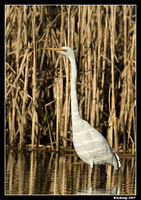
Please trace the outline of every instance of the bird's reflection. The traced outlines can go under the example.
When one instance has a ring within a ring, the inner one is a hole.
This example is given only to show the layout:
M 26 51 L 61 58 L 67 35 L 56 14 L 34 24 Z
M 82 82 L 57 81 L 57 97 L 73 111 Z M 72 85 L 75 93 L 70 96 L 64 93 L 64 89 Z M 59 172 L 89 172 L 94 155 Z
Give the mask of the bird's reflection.
M 120 190 L 116 185 L 114 188 L 110 189 L 100 189 L 98 188 L 94 189 L 91 187 L 80 192 L 76 193 L 76 195 L 110 195 L 114 194 L 112 195 L 119 194 L 119 190 Z

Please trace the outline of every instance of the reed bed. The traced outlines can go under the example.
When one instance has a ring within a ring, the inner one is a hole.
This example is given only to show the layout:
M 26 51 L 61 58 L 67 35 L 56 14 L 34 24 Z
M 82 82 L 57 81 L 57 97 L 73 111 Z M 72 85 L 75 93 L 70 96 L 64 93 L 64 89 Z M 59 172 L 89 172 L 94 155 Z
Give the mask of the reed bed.
M 52 150 L 59 151 L 60 148 L 73 148 L 72 141 L 72 132 L 70 102 L 70 87 L 71 69 L 70 64 L 67 58 L 55 52 L 51 52 L 44 49 L 46 47 L 54 47 L 69 46 L 73 48 L 75 53 L 78 73 L 77 82 L 77 89 L 80 114 L 85 119 L 93 126 L 105 136 L 112 147 L 117 152 L 134 153 L 136 149 L 136 5 L 125 5 L 121 6 L 115 5 L 106 5 L 100 6 L 96 5 L 68 6 L 17 5 L 5 5 L 5 89 L 6 115 L 5 119 L 6 127 L 6 144 L 10 146 L 18 146 L 20 151 L 25 145 L 31 145 L 32 149 L 41 145 L 47 146 Z

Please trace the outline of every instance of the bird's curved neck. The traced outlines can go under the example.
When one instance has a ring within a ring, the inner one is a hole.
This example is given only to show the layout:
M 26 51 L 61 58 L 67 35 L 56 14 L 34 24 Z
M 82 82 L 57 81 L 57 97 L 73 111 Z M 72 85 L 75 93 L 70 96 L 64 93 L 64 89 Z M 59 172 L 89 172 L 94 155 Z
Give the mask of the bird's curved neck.
M 79 113 L 78 102 L 77 96 L 76 85 L 77 72 L 75 59 L 69 61 L 71 61 L 71 109 L 72 119 L 72 123 L 73 125 L 73 121 L 77 119 L 77 121 L 80 117 L 81 118 Z

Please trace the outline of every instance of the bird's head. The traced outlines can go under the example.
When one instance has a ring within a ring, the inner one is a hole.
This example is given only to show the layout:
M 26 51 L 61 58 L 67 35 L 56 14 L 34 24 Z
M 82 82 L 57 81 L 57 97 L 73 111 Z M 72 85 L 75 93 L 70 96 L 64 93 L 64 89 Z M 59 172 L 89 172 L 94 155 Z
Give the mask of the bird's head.
M 73 52 L 72 48 L 65 46 L 64 47 L 58 48 L 46 48 L 44 49 L 55 51 L 62 54 L 66 56 L 71 60 L 71 59 L 75 58 L 74 54 L 74 50 Z

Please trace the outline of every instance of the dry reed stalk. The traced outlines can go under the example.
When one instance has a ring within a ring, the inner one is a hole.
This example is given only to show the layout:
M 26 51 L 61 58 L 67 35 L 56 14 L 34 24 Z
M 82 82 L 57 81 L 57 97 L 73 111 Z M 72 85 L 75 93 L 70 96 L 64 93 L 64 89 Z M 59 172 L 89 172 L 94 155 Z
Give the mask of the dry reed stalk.
M 79 67 L 78 72 L 78 76 L 77 81 L 78 79 L 80 86 L 81 84 L 80 91 L 80 106 L 79 104 L 80 114 L 82 116 L 84 116 L 84 119 L 87 119 L 87 115 L 88 109 L 87 110 L 88 102 L 88 94 L 87 96 L 88 91 L 87 82 L 88 82 L 88 78 L 87 74 L 88 70 L 88 65 L 86 57 L 84 55 L 84 51 L 85 51 L 83 46 L 84 40 L 86 36 L 84 36 L 84 34 L 86 35 L 87 33 L 86 28 L 85 30 L 86 24 L 87 7 L 88 6 L 83 6 L 85 7 L 82 7 L 81 11 L 80 15 L 81 13 L 81 24 L 82 22 L 80 35 L 81 43 L 81 50 L 80 48 L 81 52 L 79 53 L 81 53 L 80 57 L 81 61 L 80 60 L 81 65 L 79 65 L 79 60 L 78 62 L 78 66 L 82 67 L 81 68 L 81 70 Z M 81 73 L 79 76 L 79 71 L 81 71 Z M 84 95 L 85 92 L 85 98 L 83 97 Z M 83 103 L 84 101 L 84 105 L 83 107 Z M 84 70 L 84 74 L 83 72 Z M 80 23 L 79 24 L 80 26 Z M 78 90 L 79 92 L 79 89 Z
M 25 128 L 27 122 L 26 121 L 26 106 L 27 94 L 28 78 L 28 71 L 29 59 L 29 55 L 27 52 L 27 61 L 25 71 L 25 75 L 24 90 L 23 102 L 22 111 L 21 127 L 20 138 L 20 151 L 22 148 L 22 143 L 24 142 Z M 24 7 L 24 20 L 25 24 L 24 22 L 25 39 L 25 45 L 24 43 L 25 47 L 30 48 L 29 47 L 27 32 L 27 21 L 26 4 Z M 28 47 L 27 46 L 28 44 Z
M 59 133 L 62 137 L 63 133 L 63 127 L 62 129 L 63 125 L 62 115 L 63 113 L 63 60 L 61 55 L 60 59 L 60 63 L 59 78 L 59 103 L 60 110 L 59 119 L 60 119 L 59 123 L 58 127 L 59 125 Z M 64 46 L 64 7 L 65 6 L 61 5 L 61 25 L 60 30 L 61 28 L 60 37 L 60 47 L 63 46 Z
M 17 111 L 16 115 L 17 117 L 17 123 L 19 128 L 18 129 L 20 134 L 21 132 L 21 121 L 22 117 L 20 112 L 20 108 L 18 103 L 19 99 L 18 100 L 18 95 L 20 92 L 20 86 L 18 86 L 15 94 L 15 111 Z M 20 151 L 20 141 L 18 144 L 18 148 Z M 16 131 L 16 134 L 14 136 L 18 133 Z M 22 100 L 22 97 L 21 98 Z M 24 140 L 23 141 L 24 143 Z
M 69 71 L 69 67 L 68 58 L 66 58 L 66 83 L 65 98 L 65 118 L 64 133 L 64 137 L 68 138 L 67 137 L 68 125 L 68 112 L 69 104 L 68 106 L 69 99 L 68 101 L 69 94 L 68 96 L 69 90 L 69 76 L 70 78 Z M 63 146 L 66 147 L 67 147 L 67 142 L 65 139 L 63 142 Z M 70 31 L 70 27 L 68 25 L 68 33 Z M 68 22 L 69 20 L 69 14 L 68 16 Z M 68 23 L 69 25 L 69 22 Z
M 99 128 L 100 130 L 99 123 L 99 119 L 100 121 L 99 116 L 99 89 L 97 89 L 96 92 L 96 128 L 99 132 L 100 131 Z M 98 75 L 97 74 L 97 76 L 98 76 Z
M 123 82 L 123 87 L 121 95 L 122 99 L 121 97 L 121 109 L 119 118 L 118 123 L 118 130 L 121 123 L 121 127 L 123 134 L 123 153 L 126 153 L 126 135 L 125 130 L 126 126 L 125 128 L 126 123 L 125 118 L 125 108 L 126 110 L 125 106 L 126 107 L 125 103 L 126 99 L 126 93 L 127 89 L 126 78 L 125 76 Z
M 59 138 L 59 134 L 62 135 L 62 124 L 61 126 L 62 118 L 63 104 L 63 77 L 62 68 L 60 65 L 60 74 L 58 82 L 58 88 L 59 86 L 58 90 L 59 94 L 58 93 L 59 100 L 58 104 L 59 102 L 59 122 L 58 127 L 59 125 L 59 131 L 58 138 Z M 57 140 L 59 141 L 59 139 Z
M 91 45 L 90 47 L 91 43 L 91 25 L 89 22 L 88 27 L 88 34 L 87 32 L 88 36 L 88 86 L 91 87 L 92 75 L 91 68 L 92 70 L 91 59 Z M 88 107 L 87 114 L 87 121 L 89 121 L 91 108 L 91 90 L 89 90 L 88 93 L 88 104 L 87 109 Z M 91 10 L 91 6 L 88 6 L 88 21 L 90 21 L 90 20 L 91 14 L 90 16 Z
M 96 74 L 97 76 L 96 67 L 96 53 L 94 49 L 94 69 L 93 80 L 92 89 L 93 87 L 92 92 L 92 103 L 91 118 L 91 124 L 94 128 L 95 126 L 96 112 L 96 92 L 97 84 L 96 86 L 97 81 L 97 77 Z
M 97 83 L 96 98 L 96 102 L 97 100 L 96 107 L 96 127 L 98 127 L 97 130 L 100 131 L 99 125 L 100 115 L 99 105 L 100 101 L 99 103 L 100 98 L 99 100 L 100 88 L 99 78 L 100 72 L 100 60 L 101 56 L 100 52 L 101 42 L 101 19 L 100 8 L 102 7 L 98 6 L 97 7 L 97 25 L 98 29 L 97 27 L 98 37 L 98 43 L 97 58 Z
M 124 100 L 126 97 L 126 93 L 125 95 L 124 88 L 125 88 L 126 91 L 126 88 L 124 86 L 123 89 L 123 93 L 122 98 L 123 96 L 121 103 L 122 101 L 121 106 L 123 106 L 122 110 L 123 112 L 123 117 L 121 118 L 122 122 L 123 136 L 123 152 L 126 153 L 126 141 L 125 126 L 125 116 L 124 112 L 125 108 L 125 100 Z M 126 32 L 127 34 L 127 21 L 126 14 L 127 14 L 126 10 L 126 6 L 123 7 L 123 11 L 124 15 L 123 13 L 124 28 L 124 66 L 126 66 L 126 56 L 127 46 L 126 48 L 127 44 L 127 39 L 126 34 L 127 36 Z M 123 85 L 127 84 L 126 83 L 126 79 L 124 79 L 124 83 Z
M 74 48 L 74 40 L 75 26 L 75 20 L 74 16 L 71 15 L 71 46 L 73 50 Z
M 12 135 L 12 138 L 14 138 L 15 132 L 15 119 L 16 107 L 15 109 L 16 105 L 15 106 L 16 102 L 15 90 L 13 90 L 12 93 L 12 105 L 13 103 L 12 108 L 12 133 L 11 131 Z
M 56 151 L 59 151 L 59 144 L 60 128 L 60 119 L 61 121 L 60 116 L 60 88 L 59 81 L 60 77 L 59 79 L 59 74 L 57 70 L 56 69 L 58 65 L 60 59 L 58 57 L 58 62 L 56 62 L 54 51 L 53 53 L 52 51 L 53 55 L 53 62 L 56 63 L 55 68 L 55 82 L 54 89 L 55 93 L 56 93 L 54 97 L 55 97 L 57 103 L 56 104 L 56 129 L 55 136 L 56 136 L 55 140 L 56 144 Z M 52 42 L 55 43 L 57 42 L 57 39 L 55 35 L 52 35 Z M 53 28 L 52 31 L 51 29 L 52 33 L 54 32 Z M 50 137 L 51 139 L 51 136 Z
M 134 136 L 135 148 L 134 146 L 136 152 L 136 77 L 135 78 L 135 90 L 134 103 L 133 116 L 133 128 Z M 136 35 L 136 25 L 135 27 L 135 37 Z M 136 48 L 135 50 L 135 60 L 136 58 Z M 136 37 L 135 39 L 135 48 L 136 46 Z M 136 76 L 136 74 L 134 75 Z M 136 67 L 136 64 L 135 65 Z
M 110 113 L 109 124 L 108 137 L 107 135 L 108 141 L 111 147 L 113 146 L 113 133 L 114 123 L 114 119 L 116 116 L 115 106 L 115 102 L 114 85 L 114 66 L 115 44 L 115 17 L 116 7 L 114 6 L 110 6 L 111 10 L 111 74 L 112 78 L 111 76 L 112 85 L 110 86 L 112 86 L 111 93 L 112 91 L 111 95 L 112 93 L 111 102 L 111 108 Z
M 70 10 L 71 6 L 70 5 L 67 7 L 68 19 L 68 39 L 67 37 L 68 42 L 68 46 L 70 46 Z
M 86 74 L 85 73 L 82 80 L 82 84 L 85 86 L 80 88 L 82 88 L 81 94 L 83 95 L 83 87 L 85 90 L 85 94 L 84 109 L 84 119 L 87 119 L 87 113 L 88 107 L 87 109 L 88 103 L 88 87 L 85 87 L 88 85 L 86 85 L 88 81 L 87 72 L 88 70 L 87 59 L 84 63 L 85 69 L 84 67 Z M 81 116 L 83 116 L 82 113 L 82 106 L 81 109 Z
M 119 140 L 118 136 L 117 125 L 117 118 L 118 117 L 114 116 L 114 149 L 117 154 L 119 152 L 119 148 L 118 141 L 119 143 L 118 139 Z
M 21 26 L 22 14 L 21 8 L 19 5 L 17 9 L 18 9 L 18 25 L 17 30 L 18 28 L 17 33 L 17 40 L 16 53 L 16 57 L 17 71 L 17 75 L 19 71 L 19 57 L 20 43 L 21 30 Z
M 131 51 L 130 59 L 128 61 L 129 65 L 128 63 L 129 68 L 128 75 L 128 87 L 129 91 L 128 89 L 130 95 L 130 99 L 128 103 L 130 104 L 129 106 L 128 121 L 127 127 L 128 133 L 127 131 L 128 135 L 127 139 L 128 141 L 130 136 L 131 141 L 133 144 L 132 143 L 133 149 L 134 152 L 134 142 L 132 138 L 131 140 L 131 129 L 133 114 L 134 104 L 134 100 L 133 93 L 134 93 L 132 85 L 132 64 L 133 56 L 135 49 L 135 30 L 133 36 L 132 40 L 132 44 Z
M 72 47 L 72 49 L 74 49 L 74 33 L 75 33 L 75 19 L 73 14 L 71 14 L 71 47 Z M 70 138 L 72 139 L 71 137 L 72 137 L 72 134 L 70 134 L 69 140 Z M 70 142 L 70 146 L 72 148 L 72 142 Z M 71 130 L 72 129 L 72 126 L 70 125 L 70 128 L 69 128 Z M 71 72 L 70 72 L 70 77 L 71 77 Z M 69 101 L 71 100 L 71 98 L 69 98 Z M 69 102 L 69 105 L 70 105 L 70 102 Z M 70 116 L 70 113 L 69 113 L 69 116 Z M 72 95 L 70 94 L 70 95 Z M 71 71 L 71 70 L 70 71 Z M 70 117 L 71 118 L 71 117 Z
M 123 14 L 124 28 L 124 65 L 126 65 L 126 61 L 127 49 L 127 8 L 126 10 L 127 6 L 123 6 Z
M 48 116 L 47 106 L 55 101 L 55 100 L 45 105 L 45 109 L 47 118 L 46 122 L 47 120 L 47 123 L 49 131 L 49 136 L 51 145 L 51 149 L 54 150 L 52 137 L 51 134 L 51 127 L 50 129 L 51 123 L 50 123 L 48 118 L 49 114 Z
M 108 25 L 108 6 L 105 6 L 106 11 L 105 22 L 104 38 L 104 55 L 106 58 L 107 48 L 107 40 L 109 35 L 108 32 L 109 34 Z M 103 113 L 104 101 L 104 89 L 105 77 L 106 63 L 106 59 L 103 59 L 102 68 L 102 83 L 101 88 L 102 86 L 102 103 L 101 110 Z
M 9 127 L 9 144 L 12 144 L 14 137 L 13 130 L 12 126 L 13 128 L 12 117 L 12 112 L 10 109 L 8 116 L 8 120 L 9 124 L 8 129 Z
M 118 141 L 117 126 L 117 120 L 116 113 L 115 98 L 115 91 L 114 93 L 115 87 L 115 82 L 114 84 L 115 78 L 114 79 L 115 75 L 114 68 L 115 48 L 115 35 L 116 31 L 115 27 L 116 19 L 116 11 L 117 7 L 115 5 L 113 8 L 113 22 L 112 26 L 113 30 L 113 53 L 111 53 L 113 56 L 111 60 L 112 60 L 112 105 L 113 103 L 112 107 L 113 111 L 111 112 L 115 112 L 113 114 L 114 121 L 113 119 L 114 127 L 113 126 L 114 130 L 114 147 L 116 152 L 118 152 Z M 112 49 L 111 50 L 112 52 Z
M 57 85 L 57 111 L 55 112 L 57 112 L 56 116 L 57 114 L 56 124 L 57 128 L 56 126 L 56 151 L 59 151 L 59 135 L 60 121 L 60 97 L 59 93 L 60 93 L 59 81 L 59 77 L 58 76 Z
M 83 17 L 82 19 L 83 13 L 83 6 L 80 6 L 79 4 L 78 22 L 78 30 L 79 40 L 78 45 L 79 43 L 78 48 L 78 72 L 79 72 L 81 68 L 81 64 L 82 50 L 82 43 L 83 29 L 82 30 L 83 24 Z
M 84 119 L 89 119 L 89 115 L 90 111 L 89 108 L 90 102 L 90 98 L 89 93 L 90 95 L 90 90 L 88 90 L 89 85 L 88 84 L 88 74 L 89 74 L 88 69 L 89 68 L 88 63 L 88 57 L 83 53 L 86 51 L 84 45 L 84 40 L 86 40 L 86 36 L 88 39 L 88 27 L 86 30 L 86 19 L 88 10 L 88 6 L 84 6 L 82 7 L 81 16 L 81 30 L 80 34 L 81 44 L 80 58 L 81 60 L 79 64 L 81 64 L 79 70 L 77 71 L 81 71 L 81 74 L 84 70 L 86 72 L 80 76 L 78 74 L 79 81 L 82 82 L 81 90 L 80 91 L 80 95 L 82 99 L 82 103 L 80 100 L 81 105 L 82 104 L 84 100 L 84 106 L 81 106 L 80 111 L 81 109 L 82 117 L 84 114 Z M 85 92 L 85 98 L 83 98 L 84 94 Z M 89 46 L 87 44 L 88 48 L 89 49 Z M 87 50 L 89 51 L 91 50 Z M 88 86 L 87 88 L 87 84 Z M 90 34 L 90 31 L 89 32 Z M 85 86 L 86 85 L 86 88 Z
M 32 114 L 33 112 L 32 121 L 32 150 L 34 147 L 35 131 L 36 114 L 36 60 L 37 62 L 36 57 L 36 26 L 35 21 L 36 23 L 35 19 L 36 21 L 35 17 L 36 13 L 36 6 L 33 6 L 33 17 L 32 15 L 33 19 L 32 21 L 33 37 L 33 69 L 32 80 L 33 88 L 32 92 L 33 98 L 33 106 L 32 110 L 33 108 Z

